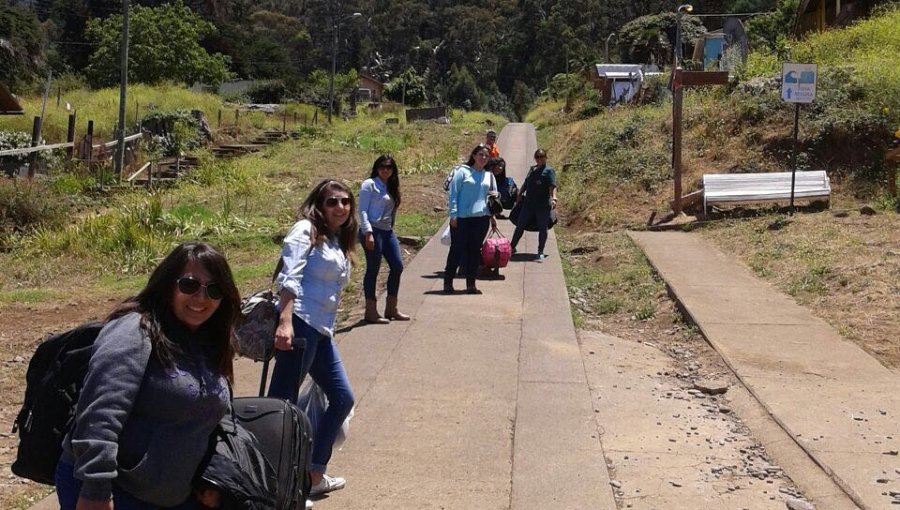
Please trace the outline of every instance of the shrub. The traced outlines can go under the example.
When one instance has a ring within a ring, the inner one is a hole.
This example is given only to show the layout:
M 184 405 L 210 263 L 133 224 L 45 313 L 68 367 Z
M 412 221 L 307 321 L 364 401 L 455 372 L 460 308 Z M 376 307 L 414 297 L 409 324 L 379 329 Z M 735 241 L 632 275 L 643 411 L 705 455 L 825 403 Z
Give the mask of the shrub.
M 247 89 L 245 93 L 248 100 L 253 103 L 268 104 L 279 104 L 283 102 L 286 94 L 286 88 L 283 82 L 277 81 L 270 81 L 266 82 L 260 82 L 253 85 Z
M 53 226 L 60 225 L 65 217 L 65 208 L 56 197 L 37 181 L 24 181 L 16 179 L 0 180 L 0 232 L 6 233 L 27 231 L 42 226 Z

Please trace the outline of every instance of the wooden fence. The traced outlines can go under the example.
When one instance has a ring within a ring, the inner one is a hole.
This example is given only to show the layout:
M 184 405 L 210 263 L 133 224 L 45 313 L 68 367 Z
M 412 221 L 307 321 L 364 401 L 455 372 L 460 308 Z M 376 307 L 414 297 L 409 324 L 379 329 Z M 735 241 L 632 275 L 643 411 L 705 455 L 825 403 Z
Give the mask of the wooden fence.
M 40 144 L 41 117 L 35 117 L 31 143 L 32 147 L 0 150 L 0 158 L 6 157 L 30 155 L 28 163 L 28 177 L 33 178 L 35 174 L 38 153 L 51 150 L 66 149 L 66 160 L 78 159 L 86 161 L 90 167 L 92 162 L 103 160 L 112 148 L 118 146 L 118 140 L 97 144 L 93 144 L 93 121 L 88 121 L 87 132 L 80 143 L 76 144 L 75 139 L 75 125 L 76 119 L 74 114 L 70 114 L 67 132 L 67 141 L 63 143 L 51 144 Z M 128 145 L 143 138 L 143 133 L 135 133 L 124 138 L 124 142 Z

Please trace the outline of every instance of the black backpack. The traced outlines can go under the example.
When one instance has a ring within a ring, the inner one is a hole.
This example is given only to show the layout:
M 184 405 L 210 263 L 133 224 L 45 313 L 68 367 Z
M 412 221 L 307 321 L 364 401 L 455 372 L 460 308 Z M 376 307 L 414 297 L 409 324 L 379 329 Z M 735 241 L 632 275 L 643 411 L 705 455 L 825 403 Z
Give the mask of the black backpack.
M 44 484 L 54 485 L 55 470 L 62 451 L 62 441 L 74 422 L 76 407 L 91 356 L 93 344 L 104 324 L 96 322 L 81 325 L 71 330 L 50 336 L 39 345 L 30 361 L 27 369 L 24 402 L 14 422 L 12 432 L 19 432 L 19 444 L 16 459 L 10 468 L 15 475 Z

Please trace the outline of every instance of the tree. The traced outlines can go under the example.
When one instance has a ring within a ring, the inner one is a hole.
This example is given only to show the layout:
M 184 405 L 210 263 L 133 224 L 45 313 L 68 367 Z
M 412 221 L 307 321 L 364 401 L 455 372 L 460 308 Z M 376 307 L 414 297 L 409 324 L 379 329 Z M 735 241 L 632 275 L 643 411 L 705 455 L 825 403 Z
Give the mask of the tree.
M 447 85 L 447 100 L 451 106 L 477 110 L 481 109 L 484 103 L 484 98 L 475 81 L 472 75 L 466 67 L 459 67 L 454 64 L 451 66 L 450 75 Z
M 409 67 L 402 73 L 386 84 L 385 91 L 385 95 L 390 99 L 411 106 L 419 106 L 425 103 L 426 99 L 426 91 L 424 78 L 416 72 L 415 68 Z
M 130 13 L 129 81 L 152 84 L 167 81 L 191 84 L 197 81 L 216 86 L 229 77 L 227 58 L 219 54 L 211 55 L 199 45 L 200 39 L 216 30 L 214 25 L 202 19 L 179 1 L 154 7 L 135 6 Z M 121 15 L 115 15 L 103 20 L 93 19 L 88 22 L 86 33 L 88 41 L 96 47 L 89 59 L 89 64 L 85 71 L 89 84 L 95 87 L 111 86 L 119 82 L 119 50 L 123 25 Z
M 44 38 L 36 19 L 29 12 L 2 3 L 0 7 L 0 82 L 6 83 L 14 91 L 37 80 L 38 74 L 42 73 L 41 48 Z
M 627 23 L 619 30 L 620 48 L 623 62 L 638 63 L 668 63 L 672 61 L 675 43 L 676 27 L 676 14 L 672 12 L 664 12 L 659 14 L 642 16 Z M 703 36 L 706 32 L 705 28 L 697 17 L 684 14 L 681 19 L 681 43 L 686 46 L 693 46 L 693 41 Z M 690 56 L 690 49 L 685 54 Z

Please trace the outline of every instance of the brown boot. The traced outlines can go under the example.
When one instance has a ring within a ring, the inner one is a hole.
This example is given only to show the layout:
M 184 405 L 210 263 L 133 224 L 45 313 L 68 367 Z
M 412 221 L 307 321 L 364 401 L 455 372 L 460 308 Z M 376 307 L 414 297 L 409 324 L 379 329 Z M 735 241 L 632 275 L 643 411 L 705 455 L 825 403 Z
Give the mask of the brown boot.
M 402 321 L 409 321 L 411 317 L 398 311 L 397 306 L 398 300 L 396 296 L 387 296 L 386 300 L 385 315 L 387 319 Z
M 387 319 L 382 317 L 378 314 L 377 307 L 377 301 L 374 299 L 366 299 L 366 306 L 364 319 L 367 323 L 372 324 L 388 324 L 390 321 Z

